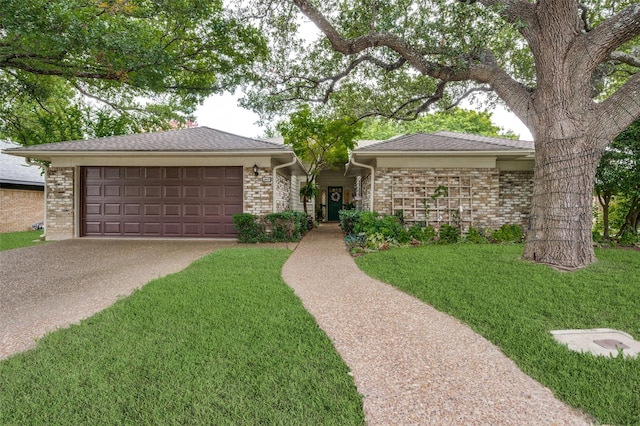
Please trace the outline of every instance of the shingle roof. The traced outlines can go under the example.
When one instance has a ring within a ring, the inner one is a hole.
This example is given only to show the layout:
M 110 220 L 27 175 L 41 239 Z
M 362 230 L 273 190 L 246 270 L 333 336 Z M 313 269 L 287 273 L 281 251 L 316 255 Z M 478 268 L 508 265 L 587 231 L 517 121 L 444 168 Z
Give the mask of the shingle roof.
M 30 166 L 26 164 L 24 158 L 17 157 L 0 153 L 0 182 L 10 184 L 36 186 L 44 186 L 44 179 L 41 173 L 41 169 L 36 166 Z M 0 140 L 0 150 L 20 147 L 21 146 L 12 142 Z
M 292 151 L 289 147 L 283 145 L 240 136 L 206 127 L 194 127 L 185 129 L 135 134 L 100 138 L 96 139 L 53 143 L 19 148 L 21 152 L 29 151 L 48 152 L 107 152 L 111 151 L 148 152 L 216 152 L 243 151 Z
M 489 151 L 534 150 L 534 145 L 532 141 L 515 140 L 444 131 L 440 131 L 431 134 L 419 133 L 401 136 L 358 148 L 354 152 L 358 152 L 409 151 L 414 152 L 425 151 L 475 151 L 482 152 Z

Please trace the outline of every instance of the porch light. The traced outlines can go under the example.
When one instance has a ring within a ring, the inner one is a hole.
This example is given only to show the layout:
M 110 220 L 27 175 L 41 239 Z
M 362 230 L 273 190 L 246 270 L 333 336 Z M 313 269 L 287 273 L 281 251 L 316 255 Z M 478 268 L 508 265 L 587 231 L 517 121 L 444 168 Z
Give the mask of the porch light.
M 259 169 L 257 165 L 258 164 L 254 164 L 253 169 L 254 175 L 257 176 L 258 176 L 259 172 L 258 173 Z

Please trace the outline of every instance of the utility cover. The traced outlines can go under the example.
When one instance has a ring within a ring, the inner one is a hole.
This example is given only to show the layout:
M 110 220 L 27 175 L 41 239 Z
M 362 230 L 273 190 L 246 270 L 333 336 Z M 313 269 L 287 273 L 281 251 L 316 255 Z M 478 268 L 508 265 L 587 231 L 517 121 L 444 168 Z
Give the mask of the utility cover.
M 567 345 L 568 349 L 579 352 L 589 352 L 595 355 L 608 356 L 616 357 L 621 350 L 624 356 L 635 357 L 640 353 L 640 342 L 634 340 L 632 336 L 623 331 L 611 329 L 602 328 L 600 329 L 554 330 L 550 332 L 559 343 Z

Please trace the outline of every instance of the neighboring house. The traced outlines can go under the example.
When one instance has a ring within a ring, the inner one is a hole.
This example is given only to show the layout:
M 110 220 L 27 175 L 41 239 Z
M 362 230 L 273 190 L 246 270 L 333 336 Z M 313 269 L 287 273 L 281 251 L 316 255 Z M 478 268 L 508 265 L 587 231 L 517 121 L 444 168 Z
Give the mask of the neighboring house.
M 352 191 L 361 208 L 388 214 L 396 214 L 401 211 L 407 223 L 429 224 L 436 227 L 444 223 L 461 225 L 464 231 L 470 227 L 494 229 L 504 224 L 519 224 L 526 229 L 531 206 L 531 199 L 533 186 L 534 148 L 533 142 L 441 131 L 431 134 L 420 133 L 401 136 L 355 149 L 351 154 L 345 175 L 355 180 Z M 327 184 L 329 219 L 331 218 L 333 199 L 339 199 L 338 189 L 346 194 L 347 189 L 336 184 L 333 188 Z
M 243 212 L 262 215 L 291 208 L 291 177 L 305 174 L 303 167 L 291 149 L 286 146 L 234 135 L 205 127 L 111 137 L 89 140 L 64 142 L 10 149 L 4 153 L 51 162 L 46 172 L 47 199 L 46 206 L 46 240 L 53 240 L 84 237 L 236 237 L 232 215 Z
M 203 127 L 68 142 L 8 149 L 7 154 L 49 161 L 51 165 L 47 168 L 46 239 L 87 237 L 236 237 L 231 216 L 241 212 L 263 215 L 290 209 L 302 210 L 298 189 L 305 181 L 305 169 L 290 147 L 282 143 L 251 139 Z M 519 224 L 526 227 L 530 210 L 533 181 L 534 153 L 533 142 L 440 131 L 432 134 L 403 135 L 382 142 L 361 141 L 351 153 L 349 163 L 338 170 L 325 170 L 316 178 L 321 194 L 310 204 L 309 213 L 321 213 L 323 220 L 337 221 L 340 208 L 352 203 L 360 208 L 386 214 L 403 214 L 406 222 L 427 225 L 460 224 L 464 230 L 472 227 L 494 229 L 504 224 Z
M 33 223 L 44 221 L 44 180 L 40 167 L 27 164 L 24 159 L 0 153 L 0 233 L 31 230 Z M 0 150 L 19 148 L 20 145 L 7 141 L 0 141 Z

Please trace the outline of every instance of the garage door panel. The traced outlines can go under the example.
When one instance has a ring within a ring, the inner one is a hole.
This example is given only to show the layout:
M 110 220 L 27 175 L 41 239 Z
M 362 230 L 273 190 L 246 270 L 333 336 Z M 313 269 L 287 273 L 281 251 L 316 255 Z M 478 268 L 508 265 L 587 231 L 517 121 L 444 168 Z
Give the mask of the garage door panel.
M 105 216 L 111 216 L 109 215 L 117 216 L 121 216 L 122 214 L 121 208 L 122 204 L 106 203 L 104 205 L 104 212 Z
M 124 234 L 127 235 L 131 236 L 133 235 L 137 236 L 141 236 L 142 234 L 141 230 L 142 226 L 140 222 L 125 222 L 124 225 Z
M 122 230 L 121 223 L 119 222 L 104 222 L 104 231 L 105 235 L 120 235 L 122 234 Z
M 242 167 L 82 167 L 82 201 L 81 236 L 101 236 L 202 237 L 233 237 L 237 235 L 232 223 L 232 214 L 242 213 L 243 197 L 242 183 L 243 179 Z

